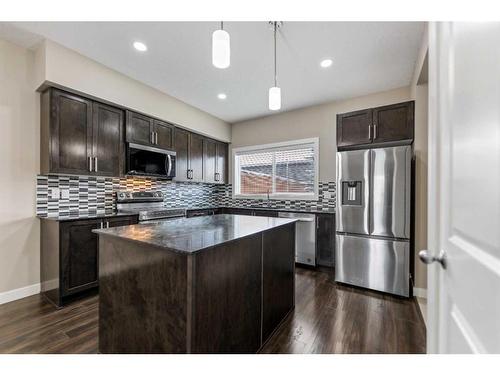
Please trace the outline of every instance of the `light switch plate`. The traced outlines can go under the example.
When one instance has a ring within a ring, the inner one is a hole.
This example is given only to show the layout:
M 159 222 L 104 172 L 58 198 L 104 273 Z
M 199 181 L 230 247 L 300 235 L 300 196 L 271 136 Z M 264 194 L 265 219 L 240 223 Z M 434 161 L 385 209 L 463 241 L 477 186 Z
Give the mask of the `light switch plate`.
M 60 195 L 60 189 L 58 188 L 51 188 L 51 196 L 50 194 L 51 199 L 59 199 Z

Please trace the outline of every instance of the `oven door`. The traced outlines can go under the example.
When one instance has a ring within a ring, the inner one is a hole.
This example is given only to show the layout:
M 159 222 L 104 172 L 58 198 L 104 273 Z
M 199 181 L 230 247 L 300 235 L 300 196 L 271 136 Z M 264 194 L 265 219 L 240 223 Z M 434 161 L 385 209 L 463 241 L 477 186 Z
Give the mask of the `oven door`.
M 172 179 L 171 178 L 175 177 L 175 157 L 176 153 L 173 151 L 167 150 L 131 143 L 127 144 L 127 169 L 126 174 L 130 175 L 147 176 Z

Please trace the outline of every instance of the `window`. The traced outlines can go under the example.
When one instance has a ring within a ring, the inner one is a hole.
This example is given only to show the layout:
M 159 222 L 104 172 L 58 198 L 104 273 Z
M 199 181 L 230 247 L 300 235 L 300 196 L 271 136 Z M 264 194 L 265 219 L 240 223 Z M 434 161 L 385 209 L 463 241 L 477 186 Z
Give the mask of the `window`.
M 281 199 L 317 199 L 318 179 L 318 156 L 319 150 L 318 139 L 314 138 L 266 145 L 245 147 L 233 149 L 234 183 L 233 197 L 263 199 L 269 194 L 270 198 Z

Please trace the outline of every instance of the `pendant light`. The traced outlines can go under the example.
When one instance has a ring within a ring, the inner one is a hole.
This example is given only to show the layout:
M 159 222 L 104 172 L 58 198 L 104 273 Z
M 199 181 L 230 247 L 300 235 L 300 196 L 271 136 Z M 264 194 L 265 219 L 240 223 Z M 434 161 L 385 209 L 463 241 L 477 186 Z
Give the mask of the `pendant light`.
M 229 67 L 230 63 L 230 37 L 228 32 L 223 29 L 223 22 L 221 21 L 220 25 L 220 29 L 213 32 L 212 37 L 212 62 L 215 67 L 222 69 Z
M 281 90 L 279 86 L 278 88 L 277 81 L 277 77 L 276 46 L 276 34 L 279 26 L 277 21 L 272 22 L 274 37 L 274 86 L 269 89 L 269 98 L 268 96 L 269 104 L 269 109 L 275 111 L 281 109 Z

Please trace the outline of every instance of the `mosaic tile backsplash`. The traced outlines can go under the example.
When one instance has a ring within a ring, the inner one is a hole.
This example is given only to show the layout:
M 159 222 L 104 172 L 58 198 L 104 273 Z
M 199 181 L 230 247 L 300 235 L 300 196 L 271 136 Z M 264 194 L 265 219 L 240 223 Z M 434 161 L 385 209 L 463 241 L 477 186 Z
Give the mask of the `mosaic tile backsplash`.
M 267 202 L 263 200 L 232 199 L 232 185 L 218 185 L 188 182 L 176 182 L 135 177 L 117 178 L 82 176 L 74 176 L 38 175 L 37 180 L 37 203 L 36 208 L 38 216 L 54 216 L 99 213 L 116 209 L 115 192 L 121 190 L 145 191 L 152 190 L 161 190 L 165 196 L 165 207 L 183 207 L 190 208 L 223 206 L 230 207 L 267 206 Z M 318 209 L 322 210 L 335 208 L 335 195 L 336 191 L 335 182 L 320 182 L 318 201 L 310 201 L 270 200 L 270 206 L 276 208 L 299 209 Z

